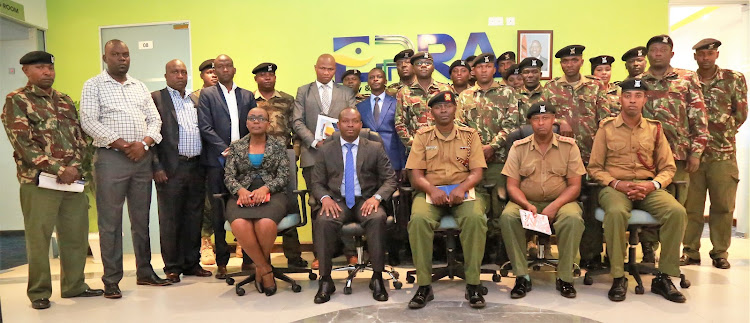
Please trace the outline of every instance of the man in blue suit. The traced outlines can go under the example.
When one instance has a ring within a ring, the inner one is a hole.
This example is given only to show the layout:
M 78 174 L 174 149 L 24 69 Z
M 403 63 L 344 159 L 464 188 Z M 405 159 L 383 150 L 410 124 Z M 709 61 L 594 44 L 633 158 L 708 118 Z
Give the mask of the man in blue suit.
M 363 126 L 377 132 L 381 136 L 387 154 L 400 182 L 404 181 L 407 173 L 403 171 L 406 161 L 406 153 L 405 148 L 395 129 L 395 121 L 396 99 L 386 93 L 386 74 L 381 68 L 374 68 L 369 72 L 367 81 L 371 91 L 370 97 L 356 105 L 361 115 Z M 399 252 L 408 242 L 405 225 L 408 221 L 408 212 L 396 212 L 397 222 L 404 225 L 396 225 L 389 229 L 388 249 L 389 263 L 394 266 L 400 264 Z
M 223 161 L 230 143 L 243 137 L 249 133 L 246 124 L 248 111 L 257 106 L 252 92 L 238 87 L 233 81 L 236 70 L 230 57 L 226 55 L 219 55 L 214 62 L 215 73 L 218 78 L 218 84 L 202 89 L 198 105 L 198 116 L 203 148 L 200 160 L 205 167 L 209 193 L 214 194 L 227 192 L 224 182 L 224 174 Z M 213 223 L 215 239 L 217 270 L 215 278 L 220 279 L 225 279 L 227 274 L 226 266 L 229 259 L 229 250 L 226 241 L 226 232 L 224 228 L 224 221 L 223 210 L 218 209 L 218 205 L 212 205 Z M 246 266 L 243 262 L 243 270 Z

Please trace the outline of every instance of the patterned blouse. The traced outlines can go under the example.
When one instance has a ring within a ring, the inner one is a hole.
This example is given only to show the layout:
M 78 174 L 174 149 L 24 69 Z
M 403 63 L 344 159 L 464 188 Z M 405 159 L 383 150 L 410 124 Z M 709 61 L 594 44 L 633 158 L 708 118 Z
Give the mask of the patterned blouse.
M 229 191 L 234 195 L 242 188 L 250 188 L 254 178 L 259 176 L 265 183 L 271 193 L 283 192 L 287 188 L 290 163 L 286 150 L 286 144 L 279 139 L 273 136 L 267 136 L 264 157 L 260 168 L 253 167 L 248 157 L 248 152 L 250 140 L 250 133 L 244 137 L 231 143 L 229 153 L 226 159 L 225 166 L 225 184 Z

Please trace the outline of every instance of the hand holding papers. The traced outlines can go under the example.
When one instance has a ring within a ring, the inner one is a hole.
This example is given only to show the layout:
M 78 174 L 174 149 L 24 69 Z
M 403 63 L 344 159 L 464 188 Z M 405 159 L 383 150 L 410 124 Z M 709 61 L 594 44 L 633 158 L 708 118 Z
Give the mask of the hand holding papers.
M 315 134 L 315 140 L 321 141 L 332 135 L 338 128 L 337 127 L 338 119 L 330 117 L 323 115 L 318 115 L 318 117 Z
M 43 188 L 61 191 L 76 192 L 83 192 L 84 188 L 85 182 L 81 180 L 77 180 L 71 184 L 62 184 L 57 182 L 57 176 L 55 175 L 44 172 L 41 172 L 38 178 L 38 187 Z
M 541 214 L 535 214 L 529 211 L 525 210 L 520 210 L 521 219 L 523 228 L 551 235 L 551 230 L 548 216 Z

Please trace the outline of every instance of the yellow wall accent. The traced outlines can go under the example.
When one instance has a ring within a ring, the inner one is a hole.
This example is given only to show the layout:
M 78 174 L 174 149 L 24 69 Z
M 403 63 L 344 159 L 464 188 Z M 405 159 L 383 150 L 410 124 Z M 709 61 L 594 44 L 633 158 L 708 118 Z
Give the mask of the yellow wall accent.
M 714 6 L 712 7 L 705 7 L 702 9 L 689 16 L 670 26 L 670 33 L 692 22 L 705 16 L 719 8 L 720 7 Z

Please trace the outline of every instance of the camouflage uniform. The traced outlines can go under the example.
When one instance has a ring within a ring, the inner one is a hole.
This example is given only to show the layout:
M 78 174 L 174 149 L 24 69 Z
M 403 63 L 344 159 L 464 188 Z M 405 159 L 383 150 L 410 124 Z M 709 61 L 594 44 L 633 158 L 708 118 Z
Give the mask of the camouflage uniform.
M 731 229 L 739 175 L 736 158 L 736 148 L 735 135 L 748 116 L 747 85 L 744 76 L 740 73 L 730 70 L 717 68 L 717 73 L 709 80 L 700 80 L 701 87 L 708 117 L 708 143 L 703 154 L 699 169 L 690 175 L 690 183 L 686 205 L 688 221 L 683 242 L 684 246 L 683 252 L 692 259 L 699 259 L 700 239 L 704 224 L 704 211 L 707 189 L 709 192 L 711 203 L 709 218 L 710 237 L 713 248 L 709 253 L 712 259 L 728 257 L 727 251 L 731 241 Z
M 525 86 L 518 92 L 520 95 L 520 101 L 518 105 L 519 114 L 520 122 L 525 124 L 527 121 L 525 116 L 532 105 L 542 101 L 542 92 L 544 88 L 540 83 L 536 88 L 532 90 L 528 90 Z
M 358 104 L 370 98 L 370 94 L 367 94 L 357 93 L 355 97 L 356 104 Z
M 396 97 L 398 93 L 402 88 L 407 87 L 407 85 L 400 81 L 399 82 L 390 84 L 386 88 L 386 94 L 392 96 L 392 97 Z M 416 78 L 415 81 L 413 82 L 416 82 Z
M 442 91 L 452 91 L 450 85 L 433 80 L 427 90 L 422 89 L 417 80 L 410 87 L 403 87 L 398 93 L 396 97 L 397 101 L 397 106 L 395 118 L 395 128 L 400 138 L 409 152 L 411 147 L 415 132 L 421 128 L 433 125 L 434 120 L 427 103 L 428 99 L 432 96 Z
M 619 82 L 615 82 L 613 83 L 609 83 L 608 89 L 605 91 L 608 101 L 610 112 L 610 116 L 615 117 L 621 112 L 620 93 L 621 90 L 619 86 Z
M 84 281 L 84 269 L 88 247 L 88 199 L 86 194 L 39 188 L 35 183 L 40 171 L 59 176 L 64 172 L 66 167 L 76 167 L 81 174 L 83 154 L 87 146 L 74 103 L 69 96 L 53 89 L 49 94 L 35 85 L 29 84 L 8 94 L 1 117 L 10 142 L 14 150 L 13 156 L 17 166 L 17 177 L 20 184 L 20 197 L 24 222 L 27 257 L 29 264 L 27 295 L 31 301 L 51 297 L 52 289 L 49 258 L 49 247 L 53 229 L 57 231 L 61 253 L 61 297 L 74 297 L 89 288 Z

